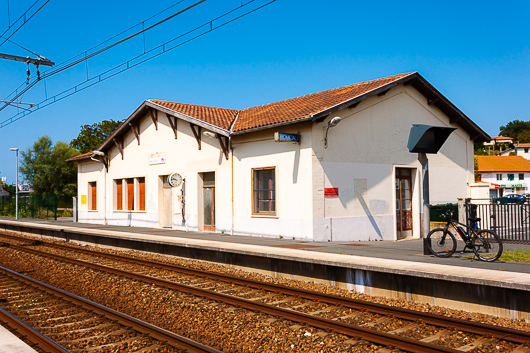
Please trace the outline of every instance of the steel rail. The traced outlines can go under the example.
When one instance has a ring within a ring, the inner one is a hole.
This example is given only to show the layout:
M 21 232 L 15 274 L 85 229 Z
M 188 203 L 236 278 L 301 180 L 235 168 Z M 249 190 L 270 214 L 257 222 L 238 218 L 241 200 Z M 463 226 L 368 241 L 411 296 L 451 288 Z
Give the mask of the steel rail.
M 14 277 L 31 285 L 36 286 L 50 294 L 61 297 L 66 298 L 74 304 L 90 310 L 96 314 L 102 315 L 107 318 L 114 320 L 127 327 L 130 327 L 139 332 L 148 333 L 151 338 L 164 342 L 181 349 L 185 349 L 190 352 L 202 353 L 206 352 L 211 353 L 220 353 L 220 351 L 194 341 L 138 319 L 83 298 L 47 284 L 31 278 L 4 267 L 0 266 L 0 270 Z
M 267 314 L 318 328 L 325 330 L 330 330 L 353 337 L 361 337 L 366 340 L 376 344 L 394 347 L 412 352 L 438 353 L 440 352 L 455 353 L 460 351 L 453 349 L 431 344 L 408 338 L 364 328 L 333 320 L 307 314 L 270 305 L 198 288 L 148 276 L 133 273 L 105 266 L 87 262 L 55 254 L 48 253 L 18 245 L 10 245 L 12 248 L 37 255 L 51 258 L 56 260 L 74 264 L 117 275 L 151 284 L 157 285 L 182 292 L 235 306 L 253 311 Z
M 24 337 L 25 342 L 32 347 L 37 347 L 42 350 L 49 353 L 69 353 L 69 351 L 55 342 L 51 340 L 38 331 L 1 308 L 0 309 L 0 324 L 4 325 L 17 332 L 20 336 Z
M 186 274 L 224 281 L 263 290 L 296 296 L 303 299 L 320 301 L 327 304 L 347 307 L 352 309 L 363 310 L 382 315 L 392 315 L 398 318 L 415 322 L 420 321 L 424 323 L 441 327 L 452 327 L 458 330 L 480 335 L 488 335 L 500 339 L 521 344 L 530 343 L 530 333 L 513 329 L 492 325 L 427 313 L 355 299 L 290 287 L 284 285 L 269 283 L 217 273 L 154 261 L 139 259 L 127 256 L 111 254 L 41 241 L 37 241 L 12 235 L 1 235 L 15 238 L 25 242 L 40 244 L 50 247 L 83 253 L 90 255 L 126 261 L 167 270 L 177 271 Z

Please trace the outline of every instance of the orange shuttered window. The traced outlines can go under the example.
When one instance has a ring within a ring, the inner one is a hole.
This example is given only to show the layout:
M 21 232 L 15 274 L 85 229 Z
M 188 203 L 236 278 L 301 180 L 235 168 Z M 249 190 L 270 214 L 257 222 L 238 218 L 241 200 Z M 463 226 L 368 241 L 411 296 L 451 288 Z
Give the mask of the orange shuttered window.
M 134 210 L 134 179 L 127 179 L 127 202 L 128 210 Z
M 123 208 L 123 184 L 122 180 L 117 180 L 116 183 L 116 209 L 118 210 L 122 210 Z
M 138 179 L 139 185 L 139 210 L 145 210 L 145 177 L 142 177 Z
M 96 184 L 97 183 L 94 182 L 90 183 L 91 193 L 91 210 L 97 210 L 97 189 Z

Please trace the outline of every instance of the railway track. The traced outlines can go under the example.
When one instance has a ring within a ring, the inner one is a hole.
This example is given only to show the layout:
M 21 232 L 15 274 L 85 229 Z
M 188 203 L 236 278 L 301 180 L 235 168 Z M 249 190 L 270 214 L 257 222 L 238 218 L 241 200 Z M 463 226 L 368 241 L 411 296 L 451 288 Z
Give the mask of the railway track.
M 122 256 L 52 243 L 35 242 L 26 238 L 11 237 L 11 242 L 4 244 L 20 251 L 30 252 L 37 255 L 52 257 L 60 261 L 70 262 L 134 279 L 217 301 L 326 330 L 348 335 L 356 340 L 364 339 L 382 346 L 415 352 L 441 352 L 472 351 L 476 349 L 480 351 L 530 352 L 527 345 L 530 340 L 530 333 L 505 328 L 403 309 L 278 285 L 209 272 L 163 263 Z M 32 244 L 48 250 L 44 253 L 27 245 Z M 77 259 L 73 259 L 64 252 L 75 252 Z M 15 245 L 13 241 L 20 242 L 25 245 Z
M 1 302 L 0 323 L 14 330 L 28 341 L 30 345 L 46 352 L 83 352 L 88 351 L 109 352 L 218 352 L 218 351 L 157 327 L 56 288 L 0 266 L 0 294 Z

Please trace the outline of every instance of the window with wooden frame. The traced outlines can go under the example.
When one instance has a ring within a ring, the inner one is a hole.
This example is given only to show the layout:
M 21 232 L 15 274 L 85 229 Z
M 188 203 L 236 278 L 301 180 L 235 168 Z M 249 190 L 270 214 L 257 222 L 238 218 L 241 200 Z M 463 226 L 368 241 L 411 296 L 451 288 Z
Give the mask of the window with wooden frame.
M 115 182 L 116 193 L 115 194 L 115 209 L 118 210 L 123 210 L 123 183 L 122 179 L 116 179 Z
M 145 211 L 145 203 L 146 197 L 145 190 L 145 177 L 139 177 L 135 178 L 114 179 L 114 210 L 119 211 L 125 210 L 130 211 Z
M 89 205 L 89 210 L 97 210 L 97 182 L 90 182 L 88 183 Z
M 276 215 L 276 201 L 275 178 L 276 167 L 268 167 L 266 168 L 258 168 L 252 169 L 253 208 L 252 213 L 255 215 Z
M 135 201 L 134 194 L 134 178 L 128 178 L 127 180 L 126 178 L 127 192 L 127 210 L 134 210 L 134 199 Z
M 139 177 L 138 180 L 139 200 L 139 210 L 144 211 L 145 211 L 145 177 Z

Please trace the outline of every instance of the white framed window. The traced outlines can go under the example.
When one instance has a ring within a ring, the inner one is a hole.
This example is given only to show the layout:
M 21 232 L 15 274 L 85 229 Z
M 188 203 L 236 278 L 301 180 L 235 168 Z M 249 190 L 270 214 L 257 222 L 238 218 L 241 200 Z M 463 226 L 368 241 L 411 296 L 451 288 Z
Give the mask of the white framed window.
M 502 179 L 502 174 L 496 174 L 496 179 L 497 181 L 501 181 Z
M 264 168 L 256 168 L 252 169 L 252 196 L 253 200 L 252 205 L 252 215 L 266 215 L 275 216 L 277 207 L 276 192 L 276 183 L 275 179 L 276 171 L 276 167 L 268 167 Z

